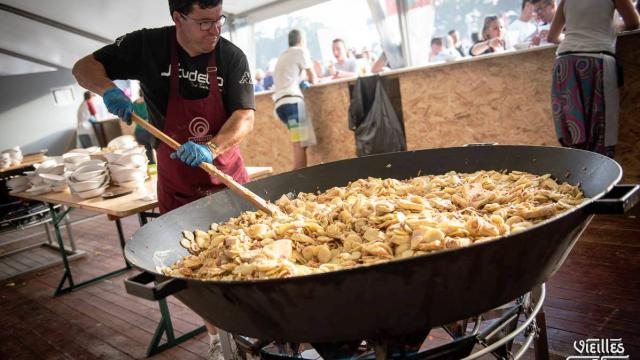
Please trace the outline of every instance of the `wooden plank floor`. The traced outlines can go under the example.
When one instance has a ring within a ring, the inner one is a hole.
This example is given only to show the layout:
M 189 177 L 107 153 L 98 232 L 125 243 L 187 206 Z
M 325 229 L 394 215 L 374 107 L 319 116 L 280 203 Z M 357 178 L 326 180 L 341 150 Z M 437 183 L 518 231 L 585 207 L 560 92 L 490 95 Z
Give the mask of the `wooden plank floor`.
M 13 279 L 0 285 L 0 359 L 119 359 L 144 358 L 146 349 L 160 316 L 157 304 L 127 295 L 122 280 L 132 272 L 54 299 L 52 294 L 62 274 L 62 267 L 56 267 L 44 271 Z M 572 347 L 573 341 L 591 337 L 622 338 L 628 355 L 633 359 L 640 355 L 640 208 L 625 216 L 608 216 L 596 217 L 575 247 L 563 266 L 548 284 L 545 306 L 550 347 L 556 359 L 576 354 Z M 88 252 L 88 256 L 73 262 L 74 280 L 78 282 L 123 266 L 114 223 L 101 216 L 94 219 L 74 225 L 73 231 L 78 247 Z M 209 346 L 206 333 L 153 357 L 160 359 L 203 359 Z M 177 336 L 201 325 L 201 320 L 187 308 L 171 297 L 169 303 Z M 138 227 L 137 217 L 130 217 L 122 220 L 125 236 L 130 236 Z M 74 219 L 92 214 L 78 210 L 71 213 Z

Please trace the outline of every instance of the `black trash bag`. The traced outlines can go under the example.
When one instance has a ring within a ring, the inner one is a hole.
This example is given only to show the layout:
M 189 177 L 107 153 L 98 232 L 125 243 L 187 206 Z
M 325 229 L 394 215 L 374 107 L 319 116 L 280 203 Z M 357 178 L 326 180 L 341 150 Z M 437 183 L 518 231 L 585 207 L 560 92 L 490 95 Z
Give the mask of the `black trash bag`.
M 349 109 L 349 128 L 355 132 L 357 155 L 359 157 L 376 154 L 401 151 L 406 151 L 406 141 L 403 126 L 390 101 L 382 85 L 380 78 L 377 76 L 359 77 L 354 88 Z

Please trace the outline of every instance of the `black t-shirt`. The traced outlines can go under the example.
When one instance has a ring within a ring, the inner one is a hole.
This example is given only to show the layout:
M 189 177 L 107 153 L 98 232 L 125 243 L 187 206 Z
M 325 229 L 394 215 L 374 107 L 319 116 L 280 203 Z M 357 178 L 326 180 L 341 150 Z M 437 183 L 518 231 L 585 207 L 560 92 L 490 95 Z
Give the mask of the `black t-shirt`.
M 110 79 L 132 79 L 139 80 L 149 112 L 151 123 L 160 129 L 164 129 L 164 120 L 168 102 L 171 36 L 175 36 L 175 26 L 139 30 L 120 37 L 113 43 L 94 52 L 94 58 L 103 64 Z M 229 41 L 221 37 L 215 48 L 218 82 L 218 86 L 221 92 L 225 110 L 229 116 L 237 109 L 255 109 L 254 88 L 246 56 L 239 48 Z M 191 58 L 178 44 L 179 89 L 180 95 L 187 99 L 197 99 L 206 97 L 209 93 L 207 66 L 210 54 L 204 54 Z

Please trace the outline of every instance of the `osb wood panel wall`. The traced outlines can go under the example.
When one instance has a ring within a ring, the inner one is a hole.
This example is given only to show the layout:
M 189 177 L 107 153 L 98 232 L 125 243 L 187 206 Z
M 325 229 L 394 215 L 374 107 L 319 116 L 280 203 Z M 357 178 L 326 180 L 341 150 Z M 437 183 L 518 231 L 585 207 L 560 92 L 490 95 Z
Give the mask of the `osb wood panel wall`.
M 482 59 L 399 74 L 408 150 L 457 146 L 467 143 L 494 142 L 505 144 L 523 144 L 556 145 L 554 129 L 550 116 L 550 68 L 554 57 L 552 49 Z
M 409 150 L 453 146 L 477 142 L 496 142 L 504 144 L 526 144 L 558 146 L 551 117 L 550 100 L 551 71 L 554 59 L 555 47 L 530 51 L 420 69 L 388 76 L 399 78 L 407 145 Z M 355 143 L 353 134 L 348 128 L 349 84 L 344 82 L 306 89 L 305 94 L 308 108 L 314 123 L 319 144 L 309 150 L 309 165 L 355 157 Z M 618 50 L 619 59 L 625 68 L 625 86 L 621 94 L 620 138 L 616 159 L 624 167 L 624 182 L 640 182 L 640 59 L 640 32 L 619 37 Z M 273 166 L 275 173 L 291 170 L 292 161 L 290 144 L 286 127 L 273 116 L 273 102 L 269 93 L 256 96 L 256 119 L 254 131 L 241 145 L 246 164 L 254 166 Z
M 318 144 L 308 149 L 308 164 L 312 165 L 349 158 L 355 157 L 355 142 L 353 132 L 348 129 L 348 118 L 349 96 L 347 83 L 339 83 L 330 85 L 310 88 L 304 91 L 307 110 L 312 119 Z M 241 151 L 246 165 L 254 166 L 272 166 L 275 174 L 291 170 L 293 162 L 291 144 L 286 126 L 273 115 L 274 108 L 270 93 L 256 95 L 256 108 L 254 128 L 252 133 L 241 143 Z

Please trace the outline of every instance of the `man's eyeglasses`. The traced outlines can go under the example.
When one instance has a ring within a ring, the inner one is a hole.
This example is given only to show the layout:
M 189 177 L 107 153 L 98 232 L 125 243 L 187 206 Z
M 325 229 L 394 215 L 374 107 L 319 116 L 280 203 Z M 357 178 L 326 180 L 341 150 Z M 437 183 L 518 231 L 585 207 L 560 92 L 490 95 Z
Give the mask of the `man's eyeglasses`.
M 537 6 L 534 11 L 535 13 L 540 14 L 544 13 L 546 9 L 549 5 L 545 5 L 541 6 Z
M 200 25 L 199 26 L 201 31 L 207 31 L 211 29 L 214 25 L 219 29 L 220 28 L 226 23 L 226 19 L 227 19 L 225 15 L 221 15 L 221 17 L 217 20 L 212 21 L 208 20 L 208 21 L 197 20 L 192 18 L 185 14 L 181 14 L 182 18 L 189 19 Z

